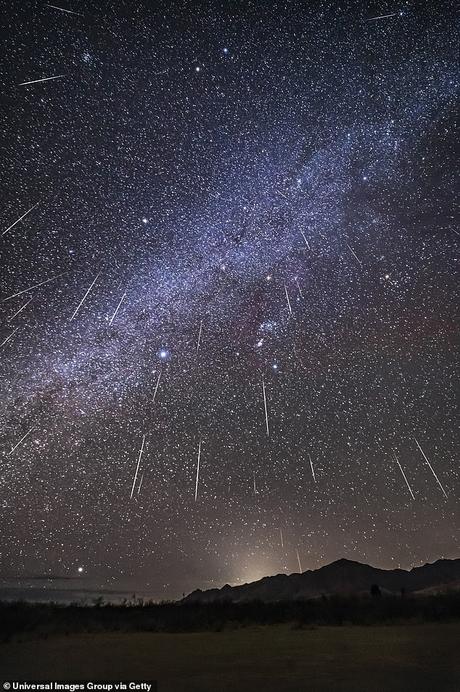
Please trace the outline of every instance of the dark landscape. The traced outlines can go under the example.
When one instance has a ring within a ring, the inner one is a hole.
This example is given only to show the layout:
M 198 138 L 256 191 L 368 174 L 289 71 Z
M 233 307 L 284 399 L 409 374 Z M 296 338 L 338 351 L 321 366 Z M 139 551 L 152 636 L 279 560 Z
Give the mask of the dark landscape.
M 299 574 L 273 576 L 245 585 L 193 592 L 180 601 L 156 603 L 136 598 L 135 594 L 121 605 L 113 604 L 102 595 L 90 605 L 75 603 L 66 605 L 22 602 L 0 603 L 2 641 L 10 641 L 22 636 L 46 637 L 50 635 L 108 631 L 184 632 L 215 631 L 259 625 L 289 624 L 300 628 L 311 625 L 358 625 L 460 621 L 460 560 L 442 560 L 410 570 L 383 570 L 348 560 L 342 559 L 320 569 Z
M 243 586 L 193 592 L 179 602 L 152 603 L 133 597 L 122 605 L 111 605 L 101 597 L 90 606 L 4 602 L 0 604 L 1 631 L 0 664 L 6 678 L 33 679 L 65 678 L 68 664 L 74 677 L 113 680 L 129 678 L 135 670 L 137 679 L 160 679 L 160 690 L 183 691 L 241 690 L 248 691 L 263 683 L 265 690 L 295 690 L 300 689 L 357 691 L 382 690 L 393 692 L 444 690 L 454 692 L 460 683 L 460 662 L 456 654 L 460 630 L 459 560 L 442 560 L 410 570 L 382 570 L 343 559 L 315 571 L 270 577 Z M 310 687 L 301 687 L 308 678 Z M 374 678 L 385 673 L 385 680 Z

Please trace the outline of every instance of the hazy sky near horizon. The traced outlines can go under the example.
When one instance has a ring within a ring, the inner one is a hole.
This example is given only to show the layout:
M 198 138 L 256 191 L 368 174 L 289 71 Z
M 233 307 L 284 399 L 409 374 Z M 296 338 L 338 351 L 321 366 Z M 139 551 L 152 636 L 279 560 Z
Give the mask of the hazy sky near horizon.
M 105 588 L 173 598 L 193 589 L 253 580 L 268 574 L 316 568 L 341 556 L 392 569 L 459 555 L 458 506 L 458 252 L 460 236 L 455 198 L 458 43 L 453 2 L 211 2 L 58 2 L 55 6 L 37 1 L 26 3 L 6 2 L 1 32 L 4 59 L 1 66 L 0 341 L 0 577 L 19 588 L 28 578 L 54 575 L 77 591 Z

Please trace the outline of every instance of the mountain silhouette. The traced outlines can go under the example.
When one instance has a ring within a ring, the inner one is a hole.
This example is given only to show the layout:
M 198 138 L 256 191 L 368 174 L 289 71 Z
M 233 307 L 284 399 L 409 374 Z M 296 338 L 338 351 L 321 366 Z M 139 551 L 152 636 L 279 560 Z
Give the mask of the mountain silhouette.
M 381 569 L 346 559 L 340 559 L 319 569 L 287 575 L 283 574 L 263 578 L 252 583 L 236 586 L 226 585 L 220 589 L 201 590 L 197 589 L 182 600 L 187 603 L 208 603 L 220 601 L 242 602 L 256 600 L 267 602 L 315 598 L 325 595 L 340 594 L 345 595 L 369 593 L 372 585 L 378 585 L 382 593 L 401 593 L 402 588 L 407 594 L 420 592 L 431 593 L 459 588 L 460 580 L 460 559 L 441 559 L 433 563 L 407 570 L 400 569 L 388 570 Z

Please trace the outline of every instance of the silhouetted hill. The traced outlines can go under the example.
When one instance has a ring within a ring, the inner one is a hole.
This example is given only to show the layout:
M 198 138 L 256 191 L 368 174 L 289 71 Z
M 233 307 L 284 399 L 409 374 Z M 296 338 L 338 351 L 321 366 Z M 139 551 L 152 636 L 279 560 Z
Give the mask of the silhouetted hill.
M 220 589 L 214 589 L 203 591 L 199 589 L 186 596 L 182 601 L 190 603 L 196 602 L 209 603 L 220 601 L 245 602 L 255 600 L 269 602 L 316 598 L 324 595 L 339 594 L 344 595 L 369 593 L 372 584 L 377 584 L 382 592 L 400 593 L 403 588 L 407 593 L 415 593 L 421 591 L 444 591 L 448 588 L 457 589 L 460 581 L 460 559 L 452 560 L 439 560 L 434 563 L 414 568 L 408 571 L 400 569 L 385 570 L 345 559 L 341 559 L 319 569 L 288 575 L 282 574 L 264 578 L 258 581 L 234 587 L 226 585 Z

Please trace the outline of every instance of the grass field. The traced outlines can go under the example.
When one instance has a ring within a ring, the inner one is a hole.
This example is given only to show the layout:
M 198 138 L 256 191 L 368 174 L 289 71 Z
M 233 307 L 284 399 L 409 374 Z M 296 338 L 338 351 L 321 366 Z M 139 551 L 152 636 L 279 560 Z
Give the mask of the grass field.
M 336 692 L 460 692 L 460 623 L 417 625 L 354 627 L 319 627 L 315 629 L 294 629 L 285 625 L 229 630 L 221 632 L 163 634 L 155 633 L 112 633 L 76 635 L 11 643 L 0 646 L 0 678 L 4 680 L 50 679 L 139 680 L 158 679 L 158 692 L 254 692 L 297 692 L 301 690 Z

